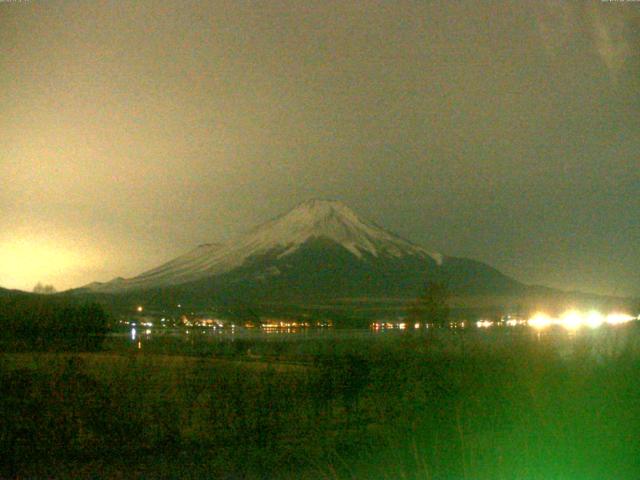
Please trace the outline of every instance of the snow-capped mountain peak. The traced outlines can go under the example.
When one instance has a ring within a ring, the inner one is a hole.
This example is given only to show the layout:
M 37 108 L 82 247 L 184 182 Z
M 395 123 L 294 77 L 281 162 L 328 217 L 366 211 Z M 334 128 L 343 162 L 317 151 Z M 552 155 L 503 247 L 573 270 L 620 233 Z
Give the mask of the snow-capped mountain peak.
M 326 238 L 339 244 L 359 258 L 366 252 L 376 257 L 382 254 L 399 257 L 406 254 L 423 256 L 428 255 L 440 263 L 440 257 L 387 232 L 374 224 L 360 219 L 351 209 L 339 201 L 323 200 L 311 200 L 302 203 L 286 214 L 264 224 L 249 232 L 251 246 L 261 249 L 288 247 L 280 256 L 286 255 L 294 251 L 302 244 L 312 238 Z
M 275 254 L 280 258 L 290 255 L 308 241 L 314 239 L 325 239 L 336 243 L 364 262 L 365 256 L 378 257 L 396 257 L 413 256 L 442 263 L 442 256 L 428 251 L 380 228 L 372 223 L 361 219 L 349 208 L 339 201 L 325 200 L 310 200 L 300 204 L 287 213 L 256 227 L 235 240 L 223 245 L 205 244 L 163 265 L 124 282 L 108 283 L 91 289 L 107 291 L 135 289 L 179 284 L 228 272 L 243 265 L 248 260 L 262 255 Z

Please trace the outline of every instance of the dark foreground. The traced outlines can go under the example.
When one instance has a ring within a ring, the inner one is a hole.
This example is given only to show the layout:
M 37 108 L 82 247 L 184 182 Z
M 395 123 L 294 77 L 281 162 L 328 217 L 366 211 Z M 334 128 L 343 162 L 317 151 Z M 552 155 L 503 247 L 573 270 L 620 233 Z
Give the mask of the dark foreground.
M 560 349 L 531 335 L 519 335 L 502 342 L 486 342 L 471 334 L 434 333 L 397 335 L 383 340 L 350 338 L 299 342 L 292 341 L 234 345 L 222 354 L 219 345 L 208 353 L 206 345 L 181 347 L 171 342 L 140 351 L 112 340 L 101 353 L 8 353 L 0 355 L 0 478 L 43 478 L 402 479 L 640 479 L 640 356 L 633 343 L 618 340 L 638 337 L 637 324 L 620 329 L 597 332 L 602 336 L 616 336 L 615 349 L 594 349 L 592 337 L 567 339 L 570 348 Z

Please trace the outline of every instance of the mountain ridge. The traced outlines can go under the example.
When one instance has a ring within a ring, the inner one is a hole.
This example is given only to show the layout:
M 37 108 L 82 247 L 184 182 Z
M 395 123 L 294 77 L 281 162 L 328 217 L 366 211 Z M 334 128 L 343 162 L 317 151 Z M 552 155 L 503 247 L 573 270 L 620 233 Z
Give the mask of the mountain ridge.
M 280 314 L 351 315 L 375 318 L 402 314 L 415 299 L 423 294 L 429 282 L 445 283 L 458 316 L 465 319 L 467 315 L 497 315 L 507 312 L 522 312 L 582 305 L 588 308 L 630 304 L 624 299 L 577 293 L 573 294 L 541 286 L 526 285 L 480 261 L 432 252 L 359 217 L 341 201 L 309 200 L 251 229 L 226 244 L 204 243 L 180 256 L 130 279 L 117 278 L 107 283 L 94 283 L 61 294 L 79 295 L 128 312 L 135 304 L 170 312 L 188 305 L 192 311 L 222 311 L 251 314 Z
M 316 238 L 326 238 L 343 247 L 360 260 L 367 254 L 376 258 L 414 256 L 441 265 L 444 258 L 442 254 L 431 252 L 376 225 L 359 217 L 348 207 L 340 201 L 315 199 L 303 202 L 287 212 L 251 229 L 233 241 L 223 244 L 202 244 L 190 251 L 157 267 L 130 279 L 118 279 L 105 283 L 93 283 L 83 287 L 93 291 L 111 293 L 126 290 L 145 289 L 183 284 L 226 273 L 240 267 L 251 259 L 278 250 L 278 258 L 286 257 L 296 251 L 307 242 Z

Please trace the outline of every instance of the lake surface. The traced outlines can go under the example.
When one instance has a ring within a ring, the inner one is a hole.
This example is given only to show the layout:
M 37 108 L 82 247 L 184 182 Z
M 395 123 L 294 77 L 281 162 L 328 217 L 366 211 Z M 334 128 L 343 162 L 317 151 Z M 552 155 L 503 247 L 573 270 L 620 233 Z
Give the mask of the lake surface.
M 585 327 L 573 330 L 567 330 L 558 326 L 537 330 L 528 326 L 479 328 L 473 326 L 465 328 L 435 328 L 414 330 L 378 329 L 304 328 L 283 328 L 273 329 L 236 327 L 214 328 L 180 328 L 132 327 L 109 335 L 121 343 L 126 342 L 130 348 L 142 350 L 155 344 L 172 344 L 176 348 L 197 346 L 202 350 L 209 346 L 214 350 L 226 345 L 295 344 L 334 344 L 357 343 L 382 345 L 407 340 L 409 347 L 432 348 L 449 352 L 463 353 L 467 350 L 489 350 L 501 348 L 519 348 L 528 344 L 552 348 L 563 356 L 578 353 L 604 358 L 623 353 L 640 353 L 640 322 L 635 321 L 622 325 L 604 325 L 594 329 Z

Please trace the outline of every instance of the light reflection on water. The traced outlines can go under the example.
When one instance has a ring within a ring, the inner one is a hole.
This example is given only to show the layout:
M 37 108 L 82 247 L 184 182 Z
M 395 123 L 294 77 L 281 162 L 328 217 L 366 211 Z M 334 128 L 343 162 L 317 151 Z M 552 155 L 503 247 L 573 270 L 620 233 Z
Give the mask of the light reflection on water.
M 522 326 L 514 328 L 504 327 L 478 328 L 473 324 L 467 328 L 449 328 L 391 329 L 295 328 L 263 329 L 238 327 L 234 328 L 180 327 L 152 327 L 141 331 L 130 325 L 127 329 L 109 335 L 124 339 L 132 350 L 151 353 L 199 352 L 197 354 L 232 355 L 248 358 L 268 358 L 275 355 L 313 355 L 317 352 L 332 351 L 345 351 L 368 352 L 368 345 L 377 348 L 405 349 L 425 353 L 429 351 L 463 356 L 506 349 L 517 352 L 531 348 L 543 355 L 553 352 L 565 359 L 580 358 L 585 355 L 603 362 L 622 354 L 640 355 L 640 322 L 633 322 L 622 325 L 603 325 L 597 329 L 585 328 L 570 331 L 557 325 L 543 330 Z
M 261 342 L 302 342 L 309 340 L 341 341 L 346 340 L 381 341 L 403 338 L 418 340 L 433 341 L 443 350 L 463 351 L 467 348 L 484 348 L 507 347 L 520 344 L 523 339 L 553 347 L 562 354 L 585 348 L 600 355 L 612 355 L 624 348 L 630 349 L 634 352 L 640 352 L 640 324 L 634 322 L 628 325 L 606 326 L 596 329 L 567 330 L 562 328 L 553 328 L 541 331 L 526 327 L 518 328 L 506 328 L 428 329 L 414 330 L 384 329 L 296 328 L 266 329 L 256 328 L 174 328 L 151 328 L 144 331 L 145 335 L 139 335 L 134 326 L 128 331 L 111 334 L 115 336 L 128 336 L 132 344 L 140 348 L 144 343 L 161 338 L 180 340 L 187 342 L 222 343 L 246 340 Z

